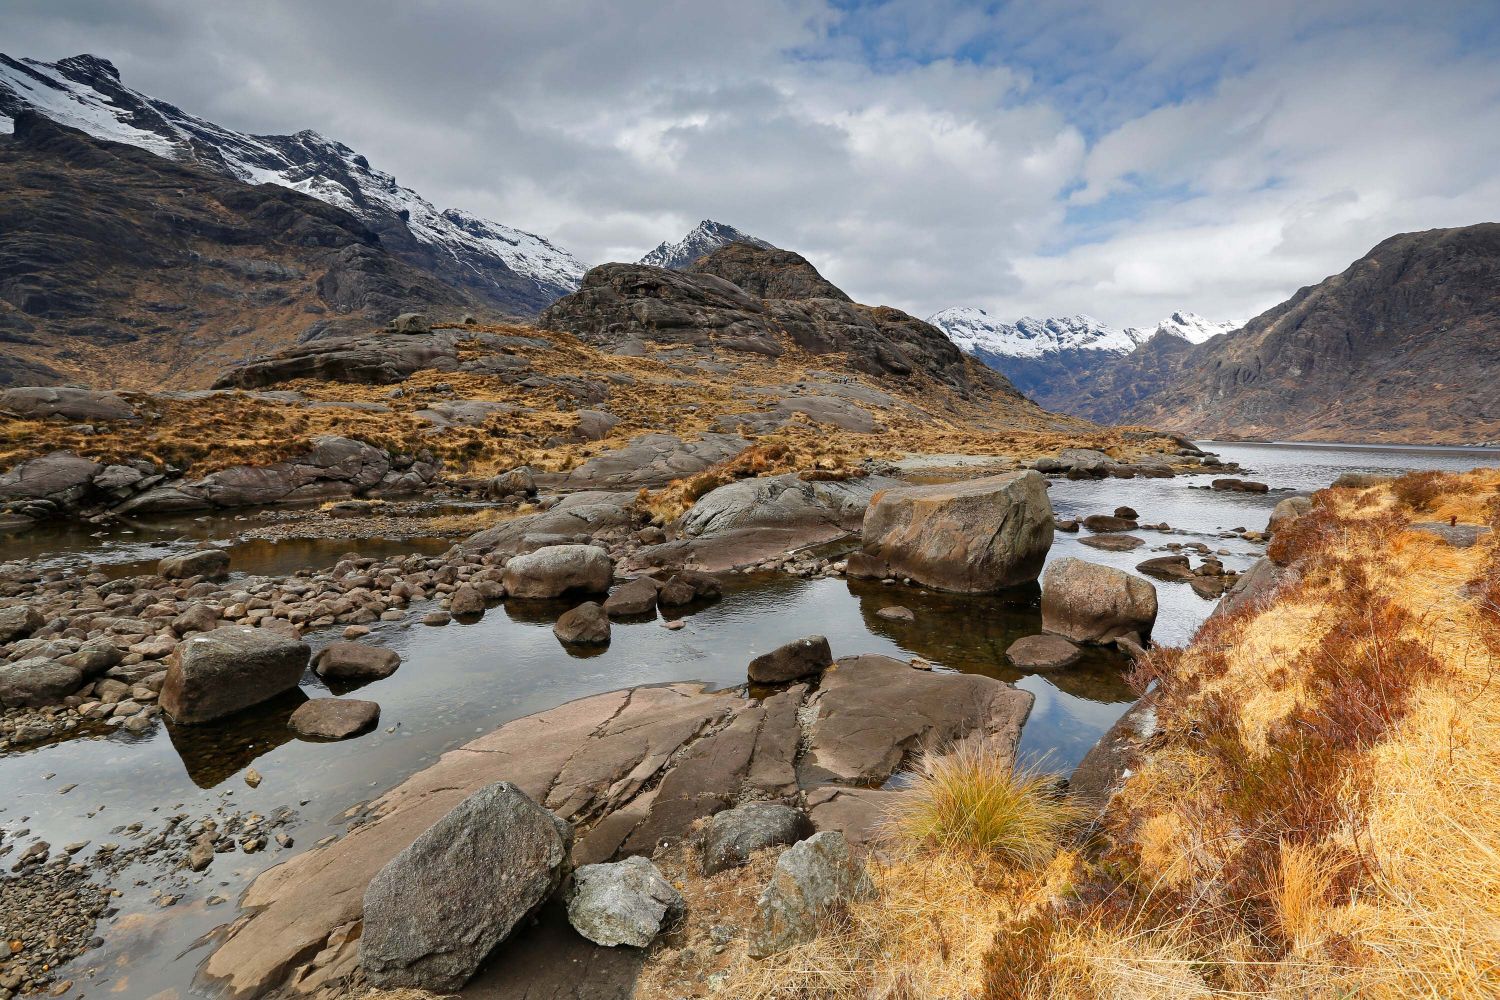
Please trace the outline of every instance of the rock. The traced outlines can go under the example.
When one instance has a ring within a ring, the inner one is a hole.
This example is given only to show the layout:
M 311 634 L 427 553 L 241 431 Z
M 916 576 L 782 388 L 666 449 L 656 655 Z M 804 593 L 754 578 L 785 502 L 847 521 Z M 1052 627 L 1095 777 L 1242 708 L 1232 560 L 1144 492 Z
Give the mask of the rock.
M 554 633 L 561 642 L 573 644 L 607 644 L 610 640 L 610 622 L 604 608 L 596 602 L 588 602 L 571 609 L 560 616 L 553 628 Z
M 578 868 L 574 874 L 574 889 L 567 907 L 569 923 L 586 939 L 606 947 L 624 945 L 639 948 L 647 947 L 668 921 L 680 915 L 685 907 L 683 897 L 662 875 L 652 862 L 642 856 L 633 856 L 619 862 L 588 865 Z
M 57 451 L 21 463 L 0 475 L 0 501 L 15 500 L 46 500 L 71 508 L 90 493 L 93 479 L 103 471 L 104 466 L 65 451 Z
M 1311 511 L 1313 504 L 1311 497 L 1305 496 L 1293 496 L 1282 500 L 1277 504 L 1269 518 L 1264 534 L 1270 535 Z
M 205 632 L 217 627 L 222 619 L 219 609 L 206 605 L 199 604 L 191 607 L 185 612 L 172 620 L 171 629 L 180 637 L 192 632 Z
M 577 412 L 576 436 L 582 441 L 597 441 L 606 437 L 620 422 L 619 418 L 608 412 L 590 409 L 582 409 Z
M 1122 519 L 1135 521 L 1139 519 L 1139 514 L 1134 508 L 1127 506 L 1120 506 L 1115 509 L 1114 516 Z
M 819 674 L 833 662 L 830 645 L 824 636 L 812 636 L 793 641 L 757 657 L 750 662 L 748 669 L 749 680 L 754 683 L 782 683 Z
M 658 601 L 658 589 L 656 584 L 648 578 L 641 577 L 617 587 L 604 602 L 603 609 L 610 618 L 633 617 L 652 614 L 656 609 Z
M 522 598 L 554 598 L 569 592 L 603 593 L 608 590 L 613 576 L 613 562 L 605 551 L 595 546 L 579 544 L 545 546 L 530 553 L 512 558 L 505 567 L 503 579 L 506 590 L 511 596 Z
M 1078 642 L 1104 643 L 1123 635 L 1134 634 L 1143 640 L 1148 637 L 1157 615 L 1156 589 L 1148 582 L 1118 569 L 1064 557 L 1049 564 L 1042 583 L 1042 606 L 1043 628 Z
M 1129 519 L 1114 515 L 1096 514 L 1082 518 L 1082 525 L 1091 531 L 1102 533 L 1131 531 L 1136 529 L 1138 525 L 1134 519 Z
M 114 420 L 135 420 L 137 415 L 130 405 L 116 393 L 64 387 L 17 387 L 0 390 L 0 409 L 8 410 L 23 417 L 38 418 L 58 416 L 69 420 L 91 422 Z
M 522 466 L 493 477 L 486 485 L 485 493 L 488 497 L 499 499 L 511 496 L 536 496 L 537 486 L 530 466 Z
M 1410 525 L 1411 530 L 1436 536 L 1447 544 L 1455 548 L 1470 548 L 1481 538 L 1491 533 L 1492 529 L 1487 526 L 1467 524 L 1449 524 L 1445 522 L 1417 522 Z
M 1080 527 L 1080 522 L 1075 519 L 1064 519 L 1054 518 L 1054 530 L 1069 533 L 1075 533 L 1079 531 Z
M 1040 572 L 1052 540 L 1054 518 L 1043 475 L 1031 470 L 960 482 L 885 490 L 874 495 L 863 521 L 863 556 L 885 567 L 888 573 L 940 589 L 962 592 L 990 592 L 1033 581 Z
M 486 603 L 483 597 L 475 587 L 469 584 L 461 584 L 450 597 L 449 606 L 450 613 L 456 616 L 473 616 L 482 615 L 486 609 Z
M 341 740 L 368 732 L 378 724 L 381 709 L 376 702 L 351 699 L 319 698 L 304 702 L 292 714 L 288 723 L 291 729 L 301 737 L 331 740 Z
M 239 365 L 227 371 L 215 381 L 213 389 L 236 388 L 253 389 L 302 378 L 324 381 L 378 385 L 395 383 L 424 368 L 456 368 L 458 364 L 457 336 L 438 334 L 416 337 L 384 332 L 367 337 L 316 340 L 284 349 L 262 359 Z
M 274 631 L 243 626 L 227 626 L 192 636 L 178 646 L 177 659 L 168 669 L 158 702 L 174 721 L 184 725 L 208 722 L 266 700 L 297 686 L 309 661 L 310 650 L 306 642 Z
M 315 672 L 326 680 L 364 682 L 382 679 L 394 673 L 400 665 L 401 657 L 396 651 L 383 647 L 356 642 L 340 641 L 331 644 L 320 651 L 312 661 Z
M 1081 656 L 1081 652 L 1075 644 L 1062 636 L 1053 634 L 1041 634 L 1021 638 L 1012 643 L 1006 650 L 1007 657 L 1017 668 L 1025 670 L 1045 670 L 1058 669 L 1075 663 Z
M 160 561 L 157 568 L 157 574 L 167 579 L 184 579 L 199 576 L 211 579 L 223 578 L 227 574 L 230 563 L 229 553 L 219 549 L 204 549 L 184 554 L 165 558 Z
M 552 895 L 567 874 L 571 834 L 569 827 L 508 782 L 498 782 L 473 793 L 378 871 L 363 895 L 363 932 L 359 946 L 361 966 L 370 984 L 382 988 L 408 987 L 450 993 L 464 986 L 490 951 Z
M 1240 576 L 1224 595 L 1210 617 L 1230 613 L 1242 606 L 1251 605 L 1269 598 L 1280 584 L 1286 572 L 1268 557 L 1261 557 L 1244 573 Z
M 1145 560 L 1137 564 L 1136 569 L 1143 574 L 1167 581 L 1190 581 L 1197 575 L 1191 567 L 1189 557 L 1182 555 L 1169 555 Z
M 1268 484 L 1231 477 L 1215 479 L 1211 481 L 1210 485 L 1213 490 L 1254 493 L 1267 493 L 1269 489 Z
M 77 669 L 44 657 L 33 657 L 10 663 L 0 662 L 0 707 L 10 708 L 43 706 L 57 703 L 83 685 L 83 674 Z
M 711 816 L 704 832 L 702 847 L 703 874 L 709 875 L 746 864 L 753 853 L 774 846 L 794 844 L 815 832 L 809 818 L 800 810 L 774 802 L 751 802 Z
M 432 329 L 431 324 L 423 313 L 404 313 L 395 317 L 388 326 L 392 332 L 407 334 L 423 334 L 430 333 Z
M 1081 537 L 1079 543 L 1086 546 L 1107 551 L 1131 551 L 1146 544 L 1144 539 L 1137 536 L 1125 534 L 1104 534 Z
M 860 526 L 870 502 L 878 488 L 898 486 L 900 481 L 875 477 L 842 481 L 804 481 L 796 473 L 779 476 L 743 479 L 716 488 L 698 499 L 677 523 L 681 533 L 689 538 L 710 538 L 751 529 L 829 527 L 829 537 L 837 537 Z
M 36 609 L 28 605 L 20 605 L 0 609 L 0 644 L 7 644 L 28 637 L 45 624 L 45 619 Z
M 876 613 L 877 617 L 892 621 L 914 621 L 915 615 L 910 609 L 903 606 L 895 605 L 879 609 Z
M 853 901 L 871 898 L 875 891 L 862 863 L 853 857 L 843 834 L 829 831 L 820 833 L 789 848 L 778 860 L 770 882 L 757 900 L 755 917 L 748 936 L 748 953 L 754 958 L 763 958 L 816 939 L 821 920 L 835 908 Z
M 1188 582 L 1191 588 L 1197 595 L 1207 600 L 1215 600 L 1222 596 L 1231 585 L 1230 579 L 1223 576 L 1196 576 Z

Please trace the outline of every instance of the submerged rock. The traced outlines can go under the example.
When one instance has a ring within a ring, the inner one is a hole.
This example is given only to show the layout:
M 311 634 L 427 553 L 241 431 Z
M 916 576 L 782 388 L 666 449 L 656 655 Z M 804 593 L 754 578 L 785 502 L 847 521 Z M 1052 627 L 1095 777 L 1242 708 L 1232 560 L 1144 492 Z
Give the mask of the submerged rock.
M 755 958 L 767 957 L 816 938 L 822 919 L 841 904 L 873 897 L 875 889 L 862 863 L 852 855 L 844 835 L 826 830 L 787 849 L 778 860 L 770 882 L 757 900 L 755 918 L 749 934 L 748 953 Z
M 1105 643 L 1122 636 L 1134 634 L 1143 640 L 1148 637 L 1157 616 L 1156 589 L 1149 582 L 1115 568 L 1089 563 L 1069 557 L 1057 560 L 1049 565 L 1042 581 L 1042 615 L 1044 628 L 1078 642 Z
M 1019 669 L 1038 670 L 1057 669 L 1071 665 L 1081 658 L 1081 651 L 1073 642 L 1059 635 L 1041 634 L 1020 638 L 1006 649 L 1007 658 Z
M 384 988 L 406 987 L 451 993 L 462 988 L 496 944 L 504 940 L 560 886 L 567 872 L 571 829 L 509 782 L 497 782 L 470 795 L 387 864 L 372 878 L 364 895 L 360 962 L 370 984 Z
M 1052 542 L 1054 516 L 1043 476 L 1029 470 L 962 482 L 887 490 L 876 494 L 864 516 L 862 552 L 849 560 L 850 575 L 903 577 L 943 590 L 963 592 L 991 592 L 1036 580 Z
M 667 922 L 681 914 L 684 907 L 683 897 L 663 876 L 652 862 L 642 856 L 633 856 L 619 862 L 583 866 L 575 871 L 575 887 L 567 908 L 569 922 L 578 933 L 594 943 L 608 947 L 623 945 L 639 948 L 647 947 Z
M 239 626 L 227 626 L 191 636 L 178 647 L 178 660 L 168 668 L 160 696 L 160 706 L 179 724 L 193 724 L 211 721 L 271 698 L 297 686 L 309 662 L 310 648 L 302 640 L 270 630 Z

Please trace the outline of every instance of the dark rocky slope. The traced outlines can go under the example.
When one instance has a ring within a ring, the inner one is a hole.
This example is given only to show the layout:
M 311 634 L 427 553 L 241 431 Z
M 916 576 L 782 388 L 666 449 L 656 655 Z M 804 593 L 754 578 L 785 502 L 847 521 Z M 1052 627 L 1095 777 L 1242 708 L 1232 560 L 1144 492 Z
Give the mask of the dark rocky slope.
M 129 145 L 103 141 L 23 111 L 10 138 L 0 137 L 0 385 L 77 382 L 111 388 L 206 385 L 218 370 L 252 355 L 305 339 L 363 329 L 413 307 L 457 314 L 475 305 L 473 297 L 393 255 L 376 233 L 351 213 L 279 186 L 245 184 L 191 163 L 173 161 Z
M 627 353 L 644 351 L 646 342 L 777 357 L 793 348 L 815 355 L 844 354 L 848 368 L 867 374 L 904 380 L 926 376 L 956 391 L 962 399 L 1022 400 L 1005 377 L 963 354 L 941 331 L 895 308 L 860 305 L 823 278 L 809 262 L 795 253 L 740 243 L 718 250 L 683 271 L 641 265 L 607 264 L 589 270 L 579 291 L 558 301 L 542 313 L 540 326 L 570 332 L 593 344 Z
M 1427 443 L 1460 443 L 1500 439 L 1500 224 L 1489 224 L 1405 234 L 1388 238 L 1340 274 L 1298 291 L 1291 299 L 1251 320 L 1243 329 L 1186 350 L 1157 338 L 1088 378 L 1060 408 L 1104 422 L 1141 422 L 1199 436 Z

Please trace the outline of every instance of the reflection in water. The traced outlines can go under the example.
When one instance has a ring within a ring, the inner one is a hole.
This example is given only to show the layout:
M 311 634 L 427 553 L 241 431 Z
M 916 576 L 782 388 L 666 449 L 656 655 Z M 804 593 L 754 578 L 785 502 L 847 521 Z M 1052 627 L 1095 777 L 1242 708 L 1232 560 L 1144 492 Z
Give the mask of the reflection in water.
M 295 735 L 288 724 L 292 713 L 310 698 L 300 689 L 293 690 L 228 717 L 199 725 L 179 725 L 169 722 L 164 723 L 167 735 L 189 778 L 200 789 L 213 789 L 246 768 L 254 761 L 293 739 Z

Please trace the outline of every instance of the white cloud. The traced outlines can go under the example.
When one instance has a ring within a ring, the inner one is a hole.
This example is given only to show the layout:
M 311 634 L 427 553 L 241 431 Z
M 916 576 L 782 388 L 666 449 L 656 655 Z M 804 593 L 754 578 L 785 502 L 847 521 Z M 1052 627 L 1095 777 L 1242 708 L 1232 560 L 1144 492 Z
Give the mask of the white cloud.
M 821 0 L 680 0 L 658 4 L 431 2 L 214 3 L 195 0 L 68 4 L 26 0 L 8 5 L 6 52 L 49 59 L 89 50 L 114 59 L 131 85 L 238 128 L 285 132 L 311 127 L 347 142 L 433 199 L 549 235 L 589 260 L 629 259 L 709 216 L 805 253 L 855 296 L 927 313 L 951 304 L 980 304 L 995 314 L 1086 312 L 1116 324 L 1144 325 L 1177 308 L 1241 320 L 1347 264 L 1390 233 L 1493 219 L 1500 189 L 1500 62 L 1474 26 L 1489 17 L 1484 3 L 1410 6 L 1393 0 L 1245 3 L 1077 0 L 990 9 L 956 0 L 897 0 L 847 17 Z

